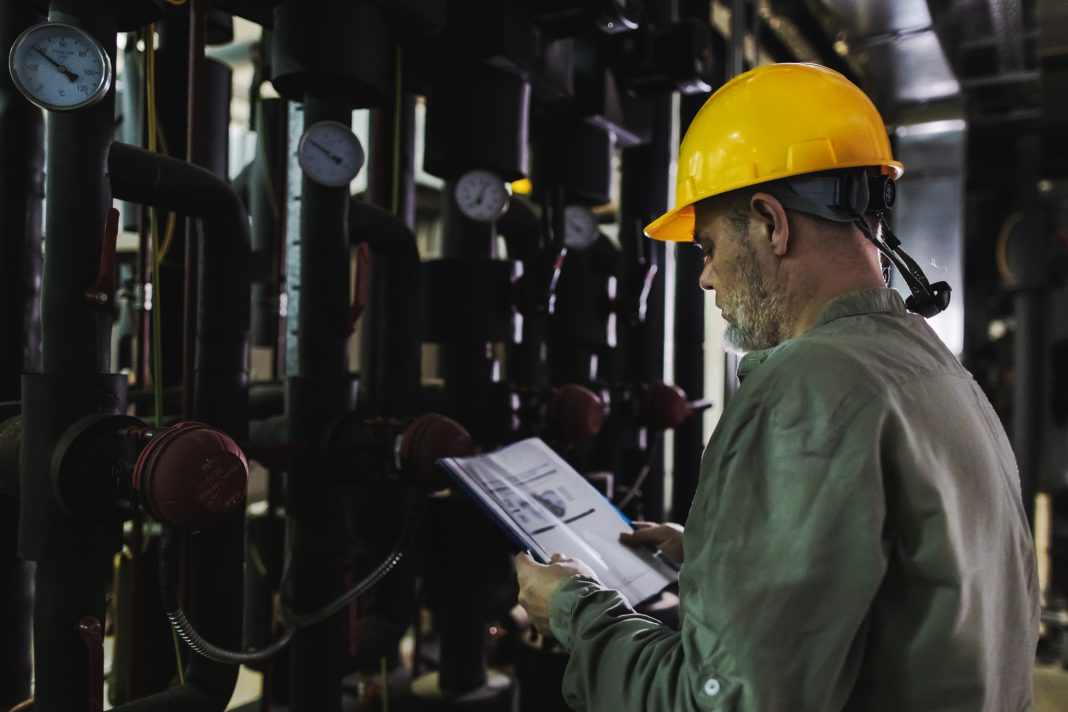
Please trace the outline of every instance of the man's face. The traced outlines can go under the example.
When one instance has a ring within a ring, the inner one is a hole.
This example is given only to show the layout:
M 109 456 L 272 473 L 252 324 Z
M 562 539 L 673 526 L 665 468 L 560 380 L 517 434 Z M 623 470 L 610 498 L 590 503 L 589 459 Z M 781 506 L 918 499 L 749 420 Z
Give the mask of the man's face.
M 781 287 L 766 277 L 757 254 L 758 247 L 751 238 L 748 229 L 742 230 L 723 214 L 699 203 L 695 208 L 695 243 L 704 254 L 704 265 L 699 281 L 701 288 L 715 291 L 715 301 L 728 324 L 725 336 L 726 347 L 729 351 L 737 353 L 770 348 L 788 338 L 790 326 L 785 309 L 785 296 Z

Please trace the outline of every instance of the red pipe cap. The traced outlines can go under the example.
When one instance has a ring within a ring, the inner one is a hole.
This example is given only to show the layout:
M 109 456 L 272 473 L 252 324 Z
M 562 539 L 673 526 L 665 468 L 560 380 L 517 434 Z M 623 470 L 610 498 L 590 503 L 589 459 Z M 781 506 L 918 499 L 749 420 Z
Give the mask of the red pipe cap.
M 550 425 L 569 445 L 575 445 L 590 440 L 601 431 L 605 416 L 604 404 L 598 395 L 588 388 L 575 384 L 566 384 L 553 393 L 548 403 L 547 418 Z
M 234 511 L 243 507 L 247 491 L 249 475 L 247 460 L 239 447 L 226 433 L 205 424 L 190 421 L 179 424 L 156 435 L 141 453 L 135 466 L 133 479 L 134 485 L 141 493 L 142 502 L 151 514 L 161 521 L 186 532 L 195 532 L 207 529 L 225 519 Z
M 678 387 L 674 385 L 659 382 L 649 385 L 647 393 L 648 413 L 650 424 L 654 430 L 663 430 L 674 429 L 680 425 L 693 413 L 693 409 L 689 402 L 685 393 Z
M 442 489 L 449 486 L 450 481 L 446 474 L 435 464 L 437 459 L 448 457 L 461 457 L 473 454 L 475 449 L 468 431 L 457 422 L 437 413 L 429 413 L 419 417 L 411 424 L 402 437 L 400 449 L 400 459 L 403 466 L 412 470 L 421 484 L 431 490 Z

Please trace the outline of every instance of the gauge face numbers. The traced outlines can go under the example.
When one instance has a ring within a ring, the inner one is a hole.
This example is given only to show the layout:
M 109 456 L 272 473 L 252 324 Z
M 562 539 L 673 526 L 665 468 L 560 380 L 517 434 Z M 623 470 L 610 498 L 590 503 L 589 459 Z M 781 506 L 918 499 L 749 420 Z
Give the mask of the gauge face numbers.
M 71 25 L 53 22 L 46 22 L 28 28 L 13 43 L 9 56 L 9 69 L 17 88 L 34 104 L 48 111 L 73 111 L 94 105 L 106 95 L 112 84 L 112 66 L 110 57 L 98 41 L 82 29 Z
M 332 121 L 320 121 L 307 128 L 299 141 L 297 151 L 298 163 L 305 174 L 312 180 L 322 185 L 334 187 L 348 185 L 356 176 L 364 165 L 365 155 L 362 145 L 349 127 L 341 123 Z
M 568 248 L 582 251 L 592 246 L 599 236 L 597 220 L 592 211 L 588 207 L 580 205 L 567 205 L 564 210 L 564 243 Z
M 462 213 L 470 219 L 480 222 L 493 222 L 503 214 L 508 206 L 509 196 L 502 179 L 490 171 L 477 169 L 463 174 L 456 183 L 454 194 L 457 205 Z

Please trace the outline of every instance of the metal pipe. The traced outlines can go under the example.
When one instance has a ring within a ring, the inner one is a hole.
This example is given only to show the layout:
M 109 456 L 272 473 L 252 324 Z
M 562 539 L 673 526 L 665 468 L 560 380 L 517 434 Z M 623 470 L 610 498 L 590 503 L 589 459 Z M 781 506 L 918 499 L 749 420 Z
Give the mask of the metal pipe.
M 44 121 L 42 112 L 18 93 L 8 71 L 0 74 L 0 225 L 5 226 L 0 236 L 0 284 L 8 285 L 8 296 L 0 305 L 0 333 L 7 335 L 0 353 L 0 401 L 16 400 L 20 397 L 21 373 L 38 371 L 40 367 L 39 283 L 41 272 L 42 213 L 44 152 Z M 19 500 L 2 496 L 0 500 L 0 610 L 5 611 L 4 622 L 0 624 L 0 708 L 13 706 L 30 695 L 33 586 L 33 564 L 17 557 Z M 14 0 L 3 0 L 0 4 L 0 56 L 6 57 L 13 42 L 22 31 L 43 18 L 38 12 Z
M 189 29 L 188 42 L 186 128 L 186 160 L 193 165 L 204 165 L 203 141 L 204 67 L 204 52 L 206 37 L 206 13 L 205 0 L 189 0 Z M 192 377 L 195 345 L 197 316 L 195 311 L 197 288 L 197 272 L 188 268 L 194 263 L 197 252 L 197 234 L 191 222 L 187 222 L 186 229 L 185 255 L 184 318 L 184 331 L 182 365 L 182 382 L 183 390 L 182 415 L 184 419 L 189 419 L 193 406 Z
M 352 201 L 348 220 L 350 241 L 355 244 L 365 240 L 374 252 L 368 313 L 364 316 L 362 386 L 367 402 L 367 412 L 376 415 L 413 415 L 418 410 L 421 373 L 421 337 L 422 309 L 421 264 L 415 235 L 408 227 L 383 209 L 371 204 Z
M 299 229 L 287 237 L 287 284 L 290 296 L 287 323 L 286 404 L 290 441 L 315 441 L 329 421 L 352 410 L 356 404 L 348 371 L 347 336 L 344 327 L 349 308 L 350 260 L 347 227 L 350 198 L 347 186 L 330 187 L 317 184 L 305 175 L 301 177 Z M 297 456 L 289 473 L 287 506 L 292 608 L 301 614 L 317 610 L 341 593 L 342 580 L 336 572 L 336 564 L 346 556 L 342 537 L 336 536 L 343 522 L 339 499 L 330 483 L 328 463 L 314 447 Z M 341 696 L 343 629 L 337 616 L 296 633 L 290 647 L 290 709 L 296 712 L 340 712 Z M 304 128 L 326 119 L 351 124 L 352 100 L 348 92 L 307 91 L 303 104 Z
M 1016 293 L 1013 298 L 1016 327 L 1013 349 L 1013 368 L 1014 376 L 1012 434 L 1013 448 L 1017 459 L 1023 504 L 1028 521 L 1033 525 L 1036 494 L 1040 489 L 1044 421 L 1043 396 L 1045 377 L 1046 309 L 1047 294 L 1043 290 L 1025 289 Z
M 108 159 L 112 187 L 117 197 L 198 218 L 202 232 L 198 252 L 197 334 L 193 377 L 193 417 L 223 430 L 239 441 L 247 440 L 248 418 L 247 391 L 247 364 L 251 254 L 248 217 L 238 196 L 225 181 L 206 169 L 119 143 L 112 144 Z M 191 573 L 189 610 L 197 626 L 217 645 L 235 649 L 241 645 L 243 541 L 244 517 L 236 517 L 189 540 L 190 554 L 197 565 Z M 193 655 L 188 666 L 185 685 L 121 706 L 124 712 L 176 710 L 223 710 L 229 701 L 237 675 L 237 668 Z
M 252 246 L 255 271 L 252 287 L 252 342 L 254 346 L 271 347 L 281 351 L 279 340 L 282 325 L 279 306 L 283 235 L 286 176 L 286 101 L 279 99 L 263 99 L 258 103 L 256 157 L 248 177 L 248 206 L 252 221 Z
M 111 197 L 106 177 L 106 153 L 114 128 L 115 93 L 111 91 L 95 106 L 73 113 L 56 113 L 50 117 L 47 129 L 47 195 L 45 245 L 48 258 L 44 263 L 41 304 L 42 374 L 23 376 L 23 438 L 20 453 L 20 485 L 19 556 L 36 561 L 34 627 L 35 709 L 44 712 L 65 712 L 88 709 L 90 672 L 85 647 L 74 628 L 86 615 L 104 620 L 106 575 L 112 554 L 121 542 L 121 527 L 93 526 L 71 519 L 54 500 L 50 483 L 51 459 L 61 435 L 75 421 L 88 414 L 121 410 L 125 384 L 104 373 L 109 369 L 111 312 L 85 299 L 84 291 L 96 281 L 102 250 L 102 232 Z M 111 3 L 100 1 L 53 0 L 51 18 L 76 24 L 96 38 L 114 61 L 117 27 Z
M 675 292 L 673 296 L 675 309 L 674 372 L 674 383 L 692 398 L 704 390 L 705 297 L 697 282 L 704 264 L 696 250 L 688 250 L 684 247 L 676 251 Z M 690 417 L 675 429 L 673 460 L 673 481 L 671 511 L 672 518 L 679 519 L 688 512 L 695 493 L 699 475 L 700 460 L 705 440 L 701 417 Z M 707 98 L 705 94 L 680 96 L 679 127 L 687 127 Z M 712 354 L 710 358 L 718 358 L 719 354 Z
M 663 379 L 664 303 L 664 277 L 660 272 L 665 260 L 665 244 L 644 238 L 643 227 L 667 209 L 673 114 L 671 95 L 645 97 L 651 125 L 651 138 L 647 144 L 625 149 L 622 155 L 620 243 L 623 256 L 620 284 L 622 310 L 619 351 L 624 361 L 623 379 L 630 384 L 650 384 Z M 657 457 L 643 487 L 643 516 L 658 522 L 664 515 L 662 457 Z M 640 457 L 632 457 L 622 453 L 617 454 L 619 467 L 613 468 L 625 483 L 633 481 L 650 451 L 651 437 L 644 442 L 638 441 L 637 446 L 645 453 Z

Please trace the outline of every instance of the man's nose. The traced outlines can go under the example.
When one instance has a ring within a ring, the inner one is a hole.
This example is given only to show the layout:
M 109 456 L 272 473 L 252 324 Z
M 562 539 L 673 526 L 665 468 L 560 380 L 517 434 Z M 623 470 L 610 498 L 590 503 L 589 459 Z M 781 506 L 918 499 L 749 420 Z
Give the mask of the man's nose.
M 712 270 L 706 265 L 699 277 L 699 284 L 702 289 L 709 291 L 715 290 L 711 277 L 710 272 Z

